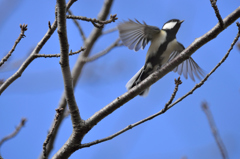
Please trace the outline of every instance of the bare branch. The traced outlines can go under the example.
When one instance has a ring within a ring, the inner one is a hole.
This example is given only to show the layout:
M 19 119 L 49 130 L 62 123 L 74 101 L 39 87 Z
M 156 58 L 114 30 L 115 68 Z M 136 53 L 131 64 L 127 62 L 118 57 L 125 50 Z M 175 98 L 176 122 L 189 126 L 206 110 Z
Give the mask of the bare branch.
M 175 78 L 175 88 L 173 93 L 170 99 L 166 104 L 163 110 L 163 114 L 164 113 L 168 110 L 168 107 L 172 102 L 175 97 L 178 90 L 179 85 L 183 83 L 182 82 L 180 79 L 180 77 L 176 80 Z
M 212 6 L 215 12 L 216 16 L 217 17 L 221 27 L 223 28 L 224 26 L 224 24 L 221 16 L 219 12 L 218 8 L 216 4 L 217 0 L 210 0 Z
M 79 110 L 75 99 L 73 86 L 72 83 L 72 77 L 69 64 L 69 57 L 68 53 L 69 47 L 67 35 L 66 22 L 66 5 L 65 0 L 57 0 L 57 20 L 58 30 L 57 30 L 59 38 L 60 46 L 60 54 L 61 54 L 60 58 L 60 62 L 59 62 L 61 66 L 64 84 L 65 89 L 65 93 L 66 101 L 67 101 L 71 116 L 72 121 L 73 131 L 74 132 L 78 129 L 82 120 L 80 116 Z
M 86 39 L 86 37 L 79 23 L 76 19 L 73 19 L 74 22 L 78 29 L 83 40 L 84 42 Z M 69 15 L 73 15 L 71 11 L 72 10 L 68 10 Z
M 51 23 L 52 22 L 48 21 L 48 26 L 50 30 L 51 28 Z
M 98 28 L 103 28 L 103 25 L 106 24 L 113 22 L 119 18 L 115 17 L 118 15 L 116 14 L 114 15 L 110 15 L 110 19 L 109 20 L 101 21 L 103 20 L 98 20 L 94 18 L 89 18 L 81 16 L 67 15 L 67 18 L 70 19 L 76 19 L 85 21 L 92 22 L 93 25 Z M 97 23 L 99 24 L 96 24 Z
M 93 28 L 93 29 L 86 41 L 85 40 L 84 47 L 87 49 L 83 52 L 82 52 L 78 58 L 76 63 L 72 71 L 73 81 L 73 86 L 75 87 L 78 80 L 81 74 L 83 66 L 87 63 L 81 60 L 89 56 L 89 54 L 92 49 L 93 46 L 97 39 L 100 37 L 102 30 L 97 28 Z M 103 21 L 104 20 L 106 19 L 112 5 L 113 0 L 105 0 L 102 8 L 98 15 L 98 19 Z M 69 150 L 64 149 L 64 146 L 68 146 L 67 145 L 64 145 L 62 150 L 61 148 L 58 152 L 60 153 L 55 154 L 53 158 L 59 158 L 63 157 L 63 158 L 72 154 L 74 152 L 67 151 Z M 54 137 L 53 137 L 50 139 L 48 152 L 49 152 L 49 154 L 52 149 L 55 138 L 60 124 L 58 124 L 56 129 Z M 64 92 L 60 100 L 59 108 L 66 108 L 66 102 Z M 89 131 L 89 128 L 88 127 L 84 127 L 80 130 L 83 134 L 77 137 L 82 139 L 85 134 Z M 73 147 L 75 146 L 78 147 L 79 143 L 78 145 L 69 145 Z M 70 137 L 68 141 L 65 143 L 67 144 L 72 137 Z M 62 121 L 63 119 L 64 118 L 59 119 Z
M 0 143 L 0 148 L 4 142 L 14 137 L 18 134 L 21 129 L 25 124 L 27 120 L 26 118 L 22 118 L 19 125 L 18 125 L 14 131 L 14 132 L 9 135 L 8 135 L 1 140 Z
M 165 113 L 168 109 L 168 105 L 170 105 L 175 97 L 178 90 L 179 85 L 182 84 L 182 83 L 180 79 L 180 77 L 176 80 L 175 78 L 175 88 L 171 96 L 170 100 L 166 103 L 164 108 L 162 110 L 155 114 L 148 117 L 137 122 L 133 124 L 129 125 L 123 129 L 114 134 L 102 139 L 96 140 L 92 142 L 87 143 L 79 145 L 79 149 L 92 146 L 93 145 L 99 144 L 99 143 L 107 141 L 112 139 L 127 131 L 128 130 L 132 129 L 132 128 L 137 126 L 158 116 Z
M 102 51 L 96 54 L 91 57 L 83 59 L 86 63 L 87 62 L 93 61 L 105 55 L 111 51 L 111 50 L 117 46 L 123 46 L 122 42 L 121 44 L 119 44 L 120 38 L 119 38 L 114 42 L 109 46 L 109 47 Z
M 21 75 L 32 61 L 35 59 L 34 55 L 39 53 L 42 48 L 52 35 L 56 29 L 57 28 L 57 24 L 56 20 L 55 20 L 52 25 L 50 30 L 49 28 L 47 32 L 44 36 L 34 49 L 31 54 L 23 63 L 17 71 L 3 83 L 0 87 L 0 96 L 4 90 L 12 83 L 21 76 Z M 69 0 L 69 1 L 66 8 L 69 9 L 72 4 L 78 0 Z
M 46 159 L 47 157 L 47 149 L 46 151 L 47 147 L 47 146 L 51 137 L 52 137 L 53 133 L 55 130 L 56 126 L 59 121 L 59 117 L 63 114 L 63 108 L 59 108 L 61 109 L 56 109 L 56 112 L 58 113 L 56 113 L 53 126 L 48 134 L 46 139 L 43 144 L 43 158 Z
M 46 58 L 59 57 L 62 55 L 60 54 L 35 54 L 34 56 L 37 58 L 42 57 Z M 68 55 L 70 56 L 73 55 L 77 54 L 85 50 L 85 48 L 81 48 L 80 50 L 73 52 L 71 51 L 73 50 L 70 51 Z
M 11 56 L 17 45 L 20 41 L 22 38 L 26 37 L 25 34 L 24 34 L 27 29 L 27 24 L 22 24 L 24 25 L 20 24 L 21 32 L 19 36 L 15 42 L 13 47 L 12 48 L 8 53 L 0 62 L 0 67 L 4 64 L 5 60 L 6 62 L 10 56 Z
M 223 159 L 227 159 L 228 157 L 226 149 L 222 140 L 219 134 L 215 123 L 211 112 L 208 106 L 208 103 L 207 102 L 203 102 L 202 104 L 202 108 L 207 117 L 212 133 L 218 146 L 220 151 L 223 158 Z
M 177 66 L 190 57 L 195 51 L 208 42 L 213 39 L 227 27 L 240 17 L 240 7 L 239 7 L 224 19 L 224 28 L 222 28 L 219 23 L 212 29 L 201 37 L 196 39 L 195 40 L 192 44 L 183 51 L 174 59 L 153 73 L 140 83 L 124 94 L 118 97 L 113 101 L 97 112 L 92 116 L 88 119 L 86 120 L 86 124 L 90 127 L 94 126 L 104 118 L 120 107 L 127 102 L 139 94 L 144 90 L 164 76 L 171 71 Z M 175 104 L 177 104 L 176 103 L 169 105 L 169 108 Z M 194 90 L 200 86 L 198 84 Z

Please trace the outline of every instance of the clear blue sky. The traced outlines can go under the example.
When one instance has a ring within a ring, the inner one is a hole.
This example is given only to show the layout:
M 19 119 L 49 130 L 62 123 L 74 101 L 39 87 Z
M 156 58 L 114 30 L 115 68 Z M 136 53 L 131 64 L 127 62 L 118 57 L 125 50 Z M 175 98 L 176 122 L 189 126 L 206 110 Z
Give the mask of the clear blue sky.
M 184 157 L 198 159 L 215 159 L 222 158 L 212 134 L 206 117 L 201 108 L 201 102 L 207 101 L 213 114 L 218 129 L 231 159 L 239 159 L 240 155 L 240 72 L 240 52 L 235 46 L 228 59 L 209 79 L 200 89 L 183 101 L 175 106 L 166 113 L 123 134 L 109 141 L 75 152 L 69 159 L 85 158 L 90 159 L 135 159 L 158 158 L 170 159 Z M 13 131 L 23 116 L 28 119 L 26 125 L 15 138 L 4 143 L 1 149 L 1 156 L 6 159 L 25 158 L 37 158 L 42 150 L 42 145 L 53 120 L 63 89 L 63 82 L 58 58 L 37 59 L 32 62 L 19 79 L 6 89 L 0 97 L 0 124 L 1 128 L 0 139 Z M 116 98 L 126 92 L 125 83 L 143 66 L 148 46 L 142 51 L 136 52 L 129 50 L 124 46 L 113 50 L 105 56 L 93 62 L 86 64 L 81 77 L 75 90 L 76 99 L 83 119 L 87 119 L 97 111 Z M 161 27 L 168 20 L 174 18 L 185 20 L 177 35 L 177 39 L 186 47 L 192 43 L 194 39 L 200 37 L 217 24 L 217 19 L 209 1 L 176 0 L 162 1 L 156 0 L 148 1 L 140 0 L 136 1 L 122 0 L 115 0 L 110 14 L 117 14 L 118 21 L 136 18 L 140 21 L 144 20 L 147 24 Z M 1 12 L 0 17 L 0 54 L 1 58 L 11 49 L 20 32 L 19 24 L 25 23 L 29 26 L 25 34 L 26 36 L 17 47 L 11 58 L 0 73 L 0 79 L 6 79 L 18 69 L 12 66 L 26 58 L 27 54 L 37 45 L 48 29 L 48 21 L 54 21 L 55 1 L 44 0 L 40 1 L 25 0 L 13 1 L 7 5 L 8 0 L 0 0 Z M 83 143 L 109 136 L 127 126 L 159 111 L 169 99 L 174 88 L 174 79 L 179 75 L 175 73 L 170 73 L 151 87 L 150 96 L 143 98 L 138 96 L 104 119 L 85 136 Z M 208 73 L 221 59 L 225 55 L 237 33 L 237 26 L 233 24 L 212 41 L 202 47 L 192 56 L 199 65 Z M 95 18 L 102 6 L 103 0 L 77 1 L 71 9 L 75 15 L 85 16 Z M 65 143 L 72 131 L 70 116 L 63 121 L 51 156 Z M 70 47 L 73 51 L 78 50 L 83 44 L 78 31 L 72 20 L 68 20 L 68 36 Z M 99 39 L 92 50 L 91 55 L 99 52 L 109 45 L 119 36 L 116 31 Z M 239 6 L 239 1 L 233 0 L 216 2 L 223 18 L 224 18 Z M 42 49 L 40 53 L 49 54 L 59 53 L 59 44 L 56 31 L 53 36 Z M 179 88 L 176 99 L 188 92 L 196 83 L 190 80 L 186 80 L 182 77 L 183 84 Z M 93 28 L 91 23 L 79 21 L 87 37 Z M 70 57 L 71 68 L 73 67 L 78 55 Z M 105 29 L 114 28 L 118 23 L 107 25 Z

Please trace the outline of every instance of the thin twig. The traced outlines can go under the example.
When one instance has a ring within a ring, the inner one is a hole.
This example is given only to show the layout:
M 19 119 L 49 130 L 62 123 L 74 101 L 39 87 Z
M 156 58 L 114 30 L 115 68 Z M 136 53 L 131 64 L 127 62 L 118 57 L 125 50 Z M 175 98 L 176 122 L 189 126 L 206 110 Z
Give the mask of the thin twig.
M 114 134 L 102 139 L 96 140 L 92 142 L 87 143 L 79 145 L 79 149 L 82 148 L 89 147 L 93 145 L 100 144 L 98 143 L 104 142 L 110 140 L 127 131 L 128 130 L 132 129 L 132 128 L 137 126 L 141 124 L 158 116 L 165 113 L 168 109 L 168 105 L 170 105 L 175 97 L 178 90 L 179 85 L 183 83 L 181 82 L 180 77 L 176 80 L 175 78 L 175 88 L 172 94 L 170 99 L 169 100 L 165 105 L 165 106 L 162 110 L 155 114 L 148 117 L 137 122 L 133 124 L 129 125 L 123 129 Z
M 75 19 L 73 19 L 74 22 L 78 29 L 83 40 L 84 42 L 86 39 L 86 37 L 84 33 L 82 28 L 81 27 L 79 22 Z M 71 11 L 72 10 L 68 10 L 69 15 L 73 15 Z
M 120 38 L 119 38 L 107 48 L 104 50 L 96 54 L 91 57 L 83 59 L 86 63 L 87 62 L 93 61 L 105 55 L 111 51 L 111 50 L 117 46 L 121 46 L 124 44 L 119 44 Z
M 98 28 L 103 28 L 103 25 L 106 24 L 113 22 L 119 18 L 115 17 L 118 15 L 116 14 L 114 15 L 110 15 L 110 19 L 109 20 L 101 21 L 103 20 L 98 20 L 94 18 L 89 18 L 81 16 L 67 15 L 67 18 L 70 19 L 76 19 L 85 21 L 92 22 L 93 25 Z M 99 23 L 101 25 L 98 25 Z M 98 24 L 96 24 L 97 22 Z
M 114 32 L 119 29 L 116 28 L 118 27 L 113 27 L 115 28 L 112 28 L 102 32 L 102 35 Z
M 10 56 L 11 56 L 17 45 L 20 41 L 22 38 L 26 37 L 25 34 L 24 34 L 27 29 L 27 24 L 22 24 L 24 25 L 20 24 L 21 32 L 19 36 L 15 42 L 12 48 L 8 53 L 0 62 L 0 67 L 4 64 L 5 60 L 6 62 Z
M 8 135 L 1 140 L 0 143 L 0 148 L 4 142 L 14 137 L 18 134 L 21 129 L 25 124 L 27 120 L 26 118 L 22 118 L 19 125 L 18 125 L 14 131 L 14 132 L 9 135 Z
M 36 47 L 34 49 L 29 57 L 25 60 L 17 71 L 3 83 L 0 87 L 0 95 L 1 95 L 3 91 L 17 79 L 20 77 L 25 70 L 31 63 L 35 58 L 34 55 L 39 53 L 42 48 L 52 35 L 56 29 L 57 27 L 57 22 L 56 20 L 52 23 L 51 28 L 52 29 L 48 29 L 47 33 L 44 36 L 38 43 Z M 78 0 L 69 0 L 69 1 L 66 8 L 69 9 L 73 3 L 77 1 Z
M 53 133 L 55 130 L 56 126 L 59 121 L 60 120 L 58 120 L 61 115 L 62 115 L 63 109 L 64 108 L 59 108 L 61 109 L 56 109 L 56 113 L 54 121 L 54 123 L 51 130 L 48 134 L 46 139 L 43 144 L 43 158 L 46 159 L 47 157 L 46 149 L 50 139 L 51 138 Z
M 167 108 L 169 109 L 174 106 L 174 105 L 178 103 L 191 94 L 197 89 L 201 87 L 213 72 L 215 72 L 216 69 L 226 60 L 230 53 L 233 48 L 233 47 L 236 43 L 237 42 L 239 37 L 240 37 L 240 25 L 237 21 L 238 31 L 237 36 L 236 36 L 231 45 L 229 49 L 225 55 L 219 63 L 212 69 L 210 73 L 206 75 L 206 77 L 192 88 L 192 90 L 191 90 L 183 96 L 177 100 L 172 104 Z
M 212 6 L 215 12 L 216 16 L 217 17 L 221 27 L 223 28 L 224 26 L 223 20 L 219 12 L 219 10 L 216 4 L 217 0 L 210 0 Z
M 167 111 L 168 109 L 168 107 L 172 102 L 175 97 L 178 90 L 179 85 L 182 84 L 182 80 L 181 82 L 180 77 L 178 77 L 177 81 L 175 78 L 175 88 L 173 93 L 170 99 L 165 105 L 164 110 L 163 108 L 163 113 Z
M 62 55 L 60 54 L 35 54 L 34 56 L 37 58 L 42 57 L 46 58 L 59 57 Z M 80 50 L 74 52 L 70 51 L 69 54 L 69 56 L 77 54 L 85 50 L 85 48 L 81 48 Z
M 48 26 L 51 31 L 51 23 L 52 22 L 48 21 Z
M 207 117 L 212 133 L 218 146 L 220 151 L 223 158 L 224 159 L 228 158 L 227 152 L 223 142 L 218 132 L 216 125 L 214 121 L 213 116 L 208 106 L 208 103 L 207 102 L 203 102 L 202 105 L 201 104 L 203 110 Z

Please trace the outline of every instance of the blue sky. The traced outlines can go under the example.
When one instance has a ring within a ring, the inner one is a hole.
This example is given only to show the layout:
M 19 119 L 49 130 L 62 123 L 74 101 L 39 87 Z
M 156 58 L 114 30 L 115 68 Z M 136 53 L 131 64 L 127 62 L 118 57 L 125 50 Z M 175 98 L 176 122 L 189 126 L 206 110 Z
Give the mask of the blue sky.
M 240 74 L 238 68 L 240 68 L 240 52 L 235 46 L 229 57 L 201 88 L 166 113 L 131 130 L 109 141 L 75 152 L 70 158 L 105 159 L 132 159 L 161 158 L 168 159 L 185 157 L 197 159 L 222 158 L 212 134 L 206 117 L 201 108 L 201 102 L 207 101 L 214 117 L 219 132 L 227 149 L 229 158 L 236 159 L 240 157 L 240 110 L 239 106 L 240 100 Z M 42 145 L 53 120 L 63 89 L 63 82 L 58 57 L 50 59 L 37 59 L 32 62 L 19 79 L 6 89 L 0 97 L 0 124 L 1 128 L 0 139 L 14 130 L 23 116 L 28 119 L 26 125 L 15 138 L 4 143 L 1 149 L 2 158 L 37 158 L 42 150 Z M 126 92 L 125 83 L 143 66 L 148 47 L 138 52 L 131 51 L 126 47 L 120 47 L 114 49 L 107 55 L 93 62 L 87 63 L 84 68 L 80 79 L 75 90 L 75 95 L 82 118 L 86 119 L 116 98 Z M 174 0 L 164 1 L 155 0 L 149 1 L 136 1 L 118 0 L 113 3 L 111 14 L 116 14 L 119 19 L 116 23 L 109 24 L 104 29 L 109 29 L 115 27 L 119 21 L 135 18 L 148 24 L 160 27 L 167 21 L 174 18 L 185 20 L 177 35 L 177 39 L 186 47 L 192 43 L 194 39 L 200 37 L 216 25 L 218 21 L 209 1 Z M 25 33 L 26 37 L 18 45 L 11 58 L 0 71 L 0 79 L 7 79 L 18 69 L 13 65 L 26 58 L 27 54 L 33 49 L 45 34 L 48 28 L 48 21 L 53 22 L 54 18 L 55 1 L 12 0 L 12 5 L 6 5 L 6 0 L 0 0 L 1 13 L 0 20 L 0 57 L 4 56 L 12 47 L 20 32 L 19 24 L 28 24 L 28 29 Z M 138 96 L 104 119 L 85 136 L 83 143 L 106 137 L 122 129 L 127 126 L 159 111 L 169 99 L 174 89 L 174 78 L 178 78 L 178 74 L 171 72 L 152 86 L 148 97 L 144 98 Z M 237 26 L 233 24 L 216 38 L 195 52 L 192 57 L 207 73 L 221 60 L 229 48 L 238 31 Z M 76 15 L 96 18 L 104 0 L 96 0 L 94 1 L 77 1 L 70 10 Z M 51 157 L 65 143 L 72 131 L 70 116 L 63 121 Z M 71 20 L 67 20 L 68 37 L 70 48 L 74 51 L 78 50 L 83 44 L 76 27 Z M 118 38 L 118 33 L 114 32 L 98 39 L 90 55 L 100 52 Z M 239 6 L 238 1 L 234 0 L 216 2 L 223 18 L 227 16 Z M 59 53 L 59 43 L 56 31 L 51 38 L 39 53 L 50 54 Z M 177 94 L 176 99 L 188 92 L 197 83 L 181 77 L 183 84 L 179 86 L 179 90 Z M 91 23 L 79 21 L 87 37 L 90 33 L 93 27 Z M 78 55 L 69 57 L 71 68 L 73 67 Z

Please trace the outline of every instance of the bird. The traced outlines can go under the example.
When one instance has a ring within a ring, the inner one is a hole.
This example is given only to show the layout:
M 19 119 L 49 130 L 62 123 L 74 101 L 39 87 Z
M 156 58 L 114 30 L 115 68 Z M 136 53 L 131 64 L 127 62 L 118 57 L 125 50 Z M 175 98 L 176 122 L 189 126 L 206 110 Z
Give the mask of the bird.
M 138 51 L 141 47 L 142 51 L 150 41 L 151 43 L 147 52 L 144 66 L 127 82 L 126 86 L 127 90 L 129 90 L 138 84 L 145 79 L 155 71 L 160 68 L 173 59 L 182 52 L 185 48 L 181 43 L 176 40 L 176 35 L 180 27 L 184 20 L 172 19 L 166 22 L 161 29 L 155 26 L 147 25 L 146 22 L 141 23 L 137 19 L 133 20 L 130 19 L 127 21 L 120 22 L 117 26 L 119 33 L 120 38 L 123 44 L 131 50 Z M 182 75 L 187 79 L 189 75 L 194 82 L 195 80 L 194 75 L 200 80 L 205 74 L 202 68 L 190 57 L 172 70 L 176 72 L 180 75 L 184 74 Z M 138 95 L 143 96 L 147 96 L 149 92 L 150 86 Z

